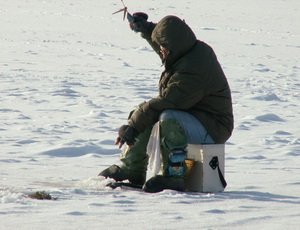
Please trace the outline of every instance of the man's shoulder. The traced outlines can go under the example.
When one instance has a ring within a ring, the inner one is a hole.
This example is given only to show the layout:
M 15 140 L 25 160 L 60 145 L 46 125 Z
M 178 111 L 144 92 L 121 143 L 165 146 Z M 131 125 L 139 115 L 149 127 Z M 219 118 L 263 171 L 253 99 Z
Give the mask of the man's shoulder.
M 214 53 L 213 49 L 210 45 L 203 41 L 199 40 L 197 40 L 195 47 L 195 49 L 210 53 Z
M 209 45 L 204 42 L 198 40 L 197 42 L 189 52 L 180 59 L 178 61 L 174 66 L 176 71 L 190 72 L 195 73 L 200 73 L 208 67 L 210 62 L 215 55 L 212 49 Z

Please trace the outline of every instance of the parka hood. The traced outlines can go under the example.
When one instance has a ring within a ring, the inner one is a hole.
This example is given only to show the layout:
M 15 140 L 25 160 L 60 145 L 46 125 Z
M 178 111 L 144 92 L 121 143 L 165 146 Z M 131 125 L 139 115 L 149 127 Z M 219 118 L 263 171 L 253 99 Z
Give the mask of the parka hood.
M 197 40 L 195 35 L 191 29 L 184 21 L 179 18 L 175 16 L 166 16 L 158 22 L 153 31 L 151 37 L 152 41 L 159 45 L 160 45 L 170 50 L 170 53 L 166 61 L 165 65 L 171 65 L 191 49 Z

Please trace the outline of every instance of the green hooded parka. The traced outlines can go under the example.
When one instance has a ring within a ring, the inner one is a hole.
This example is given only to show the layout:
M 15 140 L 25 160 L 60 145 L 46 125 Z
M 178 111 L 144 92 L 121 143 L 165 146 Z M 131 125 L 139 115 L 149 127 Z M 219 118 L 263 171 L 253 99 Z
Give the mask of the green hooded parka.
M 223 71 L 212 48 L 204 42 L 198 40 L 189 26 L 182 20 L 175 16 L 167 16 L 156 24 L 152 32 L 143 35 L 158 54 L 162 57 L 159 51 L 160 46 L 167 48 L 170 52 L 166 60 L 162 60 L 164 64 L 165 68 L 161 75 L 159 83 L 159 95 L 146 102 L 142 103 L 129 117 L 129 124 L 141 132 L 154 125 L 159 119 L 160 114 L 167 109 L 172 109 L 184 111 L 192 114 L 198 119 L 207 130 L 216 143 L 224 143 L 231 135 L 233 128 L 233 117 L 231 93 L 227 80 Z

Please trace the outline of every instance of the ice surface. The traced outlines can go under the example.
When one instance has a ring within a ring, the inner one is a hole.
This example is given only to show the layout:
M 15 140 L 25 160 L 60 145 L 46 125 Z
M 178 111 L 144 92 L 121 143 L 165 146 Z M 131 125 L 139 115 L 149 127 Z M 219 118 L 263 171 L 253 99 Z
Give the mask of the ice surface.
M 105 167 L 118 162 L 119 149 L 113 144 L 118 127 L 125 122 L 128 114 L 137 104 L 156 95 L 158 82 L 162 69 L 160 60 L 140 36 L 130 31 L 126 22 L 122 21 L 122 15 L 111 14 L 123 6 L 119 0 L 103 1 L 54 0 L 50 1 L 29 0 L 25 1 L 10 0 L 1 2 L 0 17 L 0 143 L 1 147 L 0 162 L 0 229 L 212 229 L 298 229 L 300 224 L 300 127 L 299 123 L 300 111 L 299 53 L 300 45 L 299 16 L 300 4 L 299 0 L 207 1 L 176 1 L 172 0 L 125 1 L 130 12 L 143 11 L 148 13 L 150 20 L 157 21 L 169 13 L 183 18 L 193 29 L 198 38 L 205 41 L 213 47 L 226 74 L 232 90 L 235 119 L 235 131 L 226 146 L 226 176 L 228 187 L 224 193 L 212 194 L 183 193 L 167 190 L 157 194 L 147 194 L 136 191 L 111 190 L 104 185 L 110 181 L 96 176 Z M 25 195 L 35 191 L 47 191 L 57 200 L 31 200 Z

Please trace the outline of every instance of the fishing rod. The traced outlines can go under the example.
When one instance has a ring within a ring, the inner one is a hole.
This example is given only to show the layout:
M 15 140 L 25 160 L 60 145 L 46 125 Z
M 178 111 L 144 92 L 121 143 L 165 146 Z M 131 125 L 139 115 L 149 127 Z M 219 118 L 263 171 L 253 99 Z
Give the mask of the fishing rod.
M 129 23 L 133 23 L 134 21 L 134 17 L 128 12 L 127 7 L 124 3 L 123 0 L 121 0 L 122 4 L 123 4 L 123 8 L 112 13 L 112 14 L 116 14 L 122 12 L 123 12 L 123 21 L 125 20 L 125 16 L 129 22 Z
M 123 0 L 121 0 L 123 7 L 123 8 L 112 13 L 112 14 L 116 14 L 122 12 L 123 12 L 123 21 L 124 21 L 126 17 L 129 23 L 134 23 L 136 19 L 135 16 L 135 14 L 131 15 L 128 11 L 128 9 L 126 5 L 124 4 Z M 140 17 L 141 17 L 147 21 L 148 19 L 148 15 L 142 12 L 138 12 L 139 16 Z

